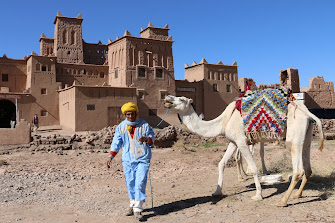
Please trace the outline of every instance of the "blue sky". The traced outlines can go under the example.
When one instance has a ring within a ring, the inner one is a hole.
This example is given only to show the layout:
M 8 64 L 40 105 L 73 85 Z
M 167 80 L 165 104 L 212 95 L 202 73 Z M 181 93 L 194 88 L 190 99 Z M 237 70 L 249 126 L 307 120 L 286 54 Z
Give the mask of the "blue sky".
M 155 27 L 164 27 L 167 23 L 174 41 L 173 48 L 175 75 L 176 79 L 184 79 L 184 63 L 192 64 L 195 60 L 198 64 L 203 57 L 210 63 L 216 63 L 220 60 L 225 64 L 232 64 L 235 60 L 238 65 L 239 77 L 250 77 L 254 79 L 257 85 L 261 83 L 270 84 L 279 82 L 278 71 L 288 68 L 299 68 L 300 80 L 300 87 L 308 87 L 310 77 L 323 76 L 326 81 L 334 81 L 335 67 L 334 57 L 335 51 L 335 1 L 329 0 L 243 0 L 199 1 L 179 0 L 161 1 L 157 0 L 127 1 L 70 1 L 13 0 L 1 2 L 0 7 L 0 56 L 5 53 L 8 57 L 20 59 L 34 51 L 39 54 L 39 38 L 42 32 L 48 37 L 53 38 L 54 32 L 54 26 L 53 22 L 59 10 L 63 16 L 75 17 L 81 12 L 83 20 L 83 38 L 86 42 L 95 43 L 101 42 L 107 44 L 109 39 L 113 40 L 118 36 L 122 36 L 126 28 L 133 36 L 139 36 L 141 27 L 145 28 L 150 21 Z

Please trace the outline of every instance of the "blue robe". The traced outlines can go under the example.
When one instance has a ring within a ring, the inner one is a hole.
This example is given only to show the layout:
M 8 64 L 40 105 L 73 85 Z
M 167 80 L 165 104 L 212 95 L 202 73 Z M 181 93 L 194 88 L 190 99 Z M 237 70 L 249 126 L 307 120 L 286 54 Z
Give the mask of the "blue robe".
M 152 129 L 147 122 L 141 119 L 136 119 L 137 124 L 132 139 L 129 132 L 126 128 L 126 122 L 124 121 L 119 124 L 116 130 L 111 146 L 111 151 L 118 152 L 122 146 L 122 159 L 123 169 L 126 181 L 128 192 L 129 198 L 139 201 L 145 200 L 146 196 L 145 191 L 147 180 L 147 176 L 149 169 L 151 157 L 151 146 L 153 145 L 154 137 L 154 133 Z M 142 136 L 150 137 L 152 140 L 152 144 L 142 143 L 137 140 Z

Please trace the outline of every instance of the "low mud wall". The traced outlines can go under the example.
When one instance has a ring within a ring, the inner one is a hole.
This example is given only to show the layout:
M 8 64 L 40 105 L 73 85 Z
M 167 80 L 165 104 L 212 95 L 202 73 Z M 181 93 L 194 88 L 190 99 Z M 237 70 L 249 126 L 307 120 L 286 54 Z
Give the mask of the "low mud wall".
M 21 119 L 21 120 L 13 129 L 9 128 L 0 128 L 0 145 L 13 145 L 26 144 L 30 143 L 31 139 L 31 134 L 30 123 L 29 123 L 23 119 Z

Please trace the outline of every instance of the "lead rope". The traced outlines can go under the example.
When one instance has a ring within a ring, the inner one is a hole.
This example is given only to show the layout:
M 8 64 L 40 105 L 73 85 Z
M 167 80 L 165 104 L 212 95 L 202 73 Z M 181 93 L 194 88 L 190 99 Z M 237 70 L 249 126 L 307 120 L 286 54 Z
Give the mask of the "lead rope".
M 171 109 L 169 108 L 167 108 L 167 110 L 164 116 L 161 121 L 157 124 L 155 128 L 156 128 L 163 122 L 165 118 L 168 113 L 171 113 Z

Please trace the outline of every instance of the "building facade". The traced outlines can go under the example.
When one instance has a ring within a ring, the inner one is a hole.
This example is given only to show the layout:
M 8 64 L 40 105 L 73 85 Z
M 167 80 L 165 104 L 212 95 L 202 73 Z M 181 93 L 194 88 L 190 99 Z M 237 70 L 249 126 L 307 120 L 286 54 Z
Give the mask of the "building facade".
M 202 91 L 200 95 L 199 92 L 194 92 L 194 96 L 191 98 L 195 98 L 197 103 L 196 110 L 198 114 L 204 113 L 206 120 L 214 119 L 222 113 L 229 103 L 230 103 L 237 97 L 239 92 L 238 87 L 238 76 L 237 63 L 235 62 L 231 65 L 224 64 L 220 61 L 216 64 L 212 64 L 208 63 L 204 58 L 199 63 L 193 62 L 191 65 L 185 64 L 185 80 L 190 83 L 194 82 L 194 88 Z M 180 82 L 177 87 L 177 96 L 184 94 L 186 95 L 185 92 L 178 90 L 179 89 L 183 89 L 183 82 Z M 198 83 L 196 82 L 201 82 L 202 86 L 197 88 Z
M 17 120 L 24 119 L 30 121 L 36 113 L 39 117 L 40 125 L 58 125 L 78 131 L 89 130 L 97 130 L 107 126 L 117 124 L 124 118 L 120 113 L 120 109 L 123 104 L 130 101 L 137 103 L 140 108 L 140 116 L 153 125 L 158 123 L 165 112 L 163 105 L 163 100 L 167 94 L 175 95 L 175 82 L 173 66 L 172 37 L 168 35 L 168 25 L 162 28 L 154 27 L 150 22 L 147 28 L 141 30 L 140 37 L 134 37 L 127 30 L 123 36 L 105 45 L 100 42 L 98 44 L 86 43 L 82 38 L 82 19 L 80 14 L 76 17 L 65 17 L 59 11 L 54 21 L 55 30 L 53 38 L 48 38 L 42 33 L 40 40 L 40 56 L 34 52 L 22 59 L 12 59 L 5 56 L 0 57 L 1 90 L 0 95 L 0 128 L 9 127 L 10 120 L 14 114 Z
M 33 116 L 37 113 L 41 126 L 58 125 L 77 131 L 92 130 L 98 130 L 108 126 L 118 124 L 124 117 L 120 112 L 120 107 L 125 103 L 131 101 L 138 104 L 140 112 L 140 117 L 146 119 L 154 128 L 164 116 L 165 120 L 159 127 L 164 127 L 170 124 L 180 123 L 174 114 L 165 117 L 166 110 L 163 105 L 165 96 L 169 94 L 188 97 L 193 99 L 193 106 L 198 114 L 204 113 L 206 121 L 212 119 L 220 115 L 229 103 L 238 97 L 239 92 L 243 91 L 245 80 L 253 81 L 249 78 L 238 79 L 238 67 L 236 61 L 231 65 L 224 64 L 220 61 L 216 64 L 210 64 L 204 58 L 198 63 L 194 62 L 190 65 L 185 64 L 185 80 L 175 80 L 172 48 L 173 42 L 167 25 L 162 28 L 154 27 L 150 22 L 145 29 L 141 29 L 139 37 L 133 36 L 126 30 L 121 38 L 117 37 L 114 41 L 108 39 L 108 44 L 96 43 L 86 43 L 82 38 L 82 25 L 83 19 L 80 14 L 76 17 L 67 17 L 58 12 L 54 21 L 55 30 L 53 38 L 48 38 L 42 33 L 39 40 L 40 44 L 40 56 L 34 52 L 22 59 L 11 59 L 6 56 L 0 57 L 0 128 L 10 128 L 10 120 L 14 117 L 17 121 L 24 119 L 30 122 Z M 280 84 L 268 85 L 258 85 L 257 90 L 269 87 L 277 87 L 282 84 L 287 84 L 295 93 L 306 92 L 306 105 L 312 107 L 319 107 L 334 108 L 334 87 L 332 82 L 324 82 L 323 77 L 317 77 L 310 80 L 310 87 L 300 90 L 298 70 L 290 68 L 279 72 Z

